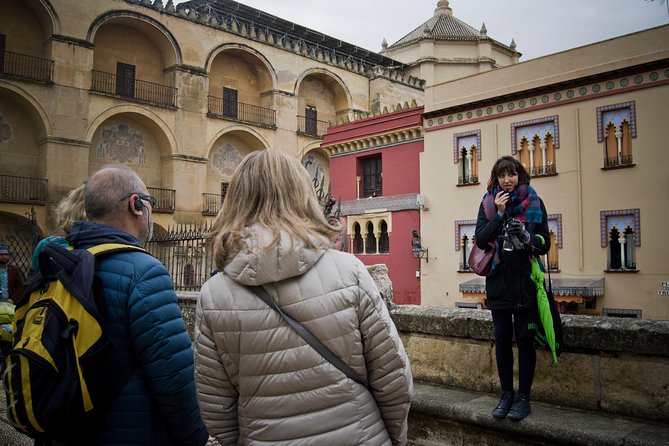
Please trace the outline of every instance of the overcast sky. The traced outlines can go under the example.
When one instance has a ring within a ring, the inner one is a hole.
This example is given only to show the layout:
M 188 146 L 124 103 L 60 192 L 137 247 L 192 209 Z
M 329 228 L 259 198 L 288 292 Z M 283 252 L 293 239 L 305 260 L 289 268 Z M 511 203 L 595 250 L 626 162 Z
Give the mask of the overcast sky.
M 666 0 L 657 0 L 650 2 L 642 0 L 451 0 L 450 5 L 456 17 L 479 30 L 484 22 L 490 37 L 505 44 L 510 44 L 512 37 L 523 55 L 521 61 L 553 53 L 645 29 L 669 23 L 669 17 Z M 333 1 L 317 0 L 243 0 L 242 3 L 366 49 L 379 52 L 384 36 L 390 45 L 432 17 L 438 0 L 337 0 Z

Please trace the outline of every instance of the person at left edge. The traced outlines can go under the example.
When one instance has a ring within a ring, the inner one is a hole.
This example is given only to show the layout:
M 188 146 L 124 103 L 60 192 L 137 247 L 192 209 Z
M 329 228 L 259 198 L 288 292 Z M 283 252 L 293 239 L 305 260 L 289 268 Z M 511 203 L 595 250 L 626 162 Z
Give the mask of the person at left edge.
M 106 328 L 121 367 L 129 368 L 135 372 L 106 412 L 100 425 L 77 445 L 119 445 L 202 446 L 208 442 L 208 434 L 200 415 L 195 393 L 194 372 L 194 356 L 169 273 L 161 262 L 147 253 L 133 251 L 108 254 L 97 261 L 97 273 L 101 279 L 108 312 Z M 74 248 L 86 248 L 103 243 L 121 243 L 141 246 L 150 239 L 152 231 L 152 207 L 155 201 L 138 175 L 128 167 L 117 165 L 104 167 L 89 178 L 84 189 L 85 210 L 88 221 L 76 221 L 66 238 Z
M 0 297 L 0 301 L 9 301 L 13 303 L 17 302 L 23 293 L 24 289 L 24 277 L 19 267 L 9 262 L 9 255 L 10 257 L 9 247 L 5 245 L 0 245 L 0 289 L 1 293 Z

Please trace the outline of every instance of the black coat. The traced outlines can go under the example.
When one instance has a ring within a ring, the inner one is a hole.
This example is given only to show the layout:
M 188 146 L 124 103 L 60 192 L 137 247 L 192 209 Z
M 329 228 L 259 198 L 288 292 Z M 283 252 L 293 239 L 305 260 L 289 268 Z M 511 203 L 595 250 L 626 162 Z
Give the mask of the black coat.
M 530 257 L 534 255 L 545 255 L 550 247 L 550 240 L 546 209 L 542 200 L 539 201 L 542 214 L 542 221 L 531 232 L 531 243 L 523 250 L 506 251 L 499 249 L 500 262 L 486 278 L 486 291 L 488 308 L 492 310 L 501 310 L 531 308 L 536 306 L 536 288 L 530 277 L 531 268 Z M 489 242 L 493 241 L 503 233 L 503 218 L 496 213 L 490 221 L 486 218 L 483 203 L 480 204 L 478 215 L 475 234 L 477 246 L 484 250 Z M 544 240 L 544 244 L 536 235 L 541 235 Z M 500 247 L 503 241 L 499 240 Z

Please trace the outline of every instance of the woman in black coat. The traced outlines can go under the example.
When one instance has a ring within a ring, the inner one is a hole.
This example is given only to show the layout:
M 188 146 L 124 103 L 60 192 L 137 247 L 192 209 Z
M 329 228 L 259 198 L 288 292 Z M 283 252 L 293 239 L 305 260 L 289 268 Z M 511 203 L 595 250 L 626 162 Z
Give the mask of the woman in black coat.
M 496 419 L 508 416 L 515 421 L 525 418 L 531 411 L 529 400 L 536 362 L 536 354 L 532 332 L 527 329 L 532 309 L 538 304 L 536 288 L 530 277 L 532 256 L 546 254 L 550 247 L 550 241 L 546 210 L 542 201 L 530 185 L 530 176 L 519 161 L 509 155 L 497 160 L 492 169 L 485 194 L 479 208 L 475 236 L 477 246 L 484 250 L 489 243 L 494 243 L 496 250 L 492 268 L 486 279 L 487 304 L 492 313 L 497 365 L 501 388 L 500 402 L 492 414 Z M 513 353 L 512 344 L 514 332 L 518 349 L 519 381 L 518 393 L 514 395 L 513 376 Z

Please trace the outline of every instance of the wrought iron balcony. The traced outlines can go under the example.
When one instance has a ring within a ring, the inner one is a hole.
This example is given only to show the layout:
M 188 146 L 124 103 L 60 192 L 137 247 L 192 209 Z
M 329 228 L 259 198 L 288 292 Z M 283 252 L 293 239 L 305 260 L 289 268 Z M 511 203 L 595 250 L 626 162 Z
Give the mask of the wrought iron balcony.
M 633 165 L 633 159 L 632 155 L 625 155 L 618 157 L 619 156 L 605 158 L 604 163 L 604 168 L 628 167 Z
M 158 188 L 152 187 L 147 187 L 149 194 L 156 198 L 156 204 L 153 208 L 153 212 L 166 213 L 173 213 L 175 210 L 175 198 L 176 192 L 175 190 Z
M 223 200 L 223 196 L 219 194 L 203 193 L 203 202 L 202 215 L 217 215 L 220 210 L 222 206 Z
M 531 176 L 539 176 L 554 175 L 556 172 L 555 165 L 551 163 L 552 164 L 548 164 L 545 166 L 538 166 L 532 167 L 531 172 Z
M 307 136 L 320 139 L 324 136 L 330 126 L 328 122 L 315 119 L 303 116 L 297 116 L 298 122 L 298 126 L 297 133 L 301 135 Z
M 115 74 L 94 70 L 92 72 L 92 80 L 91 91 L 94 92 L 132 100 L 139 102 L 155 105 L 176 108 L 177 89 L 173 87 L 136 79 L 116 76 Z
M 0 54 L 0 75 L 47 83 L 53 83 L 53 69 L 54 63 L 52 60 L 48 60 L 20 53 L 16 53 L 9 51 L 2 51 Z
M 459 176 L 458 179 L 458 185 L 473 184 L 478 184 L 479 181 L 478 176 L 474 175 L 470 175 L 468 176 Z
M 239 102 L 225 102 L 223 98 L 215 97 L 210 95 L 208 98 L 208 114 L 214 117 L 262 126 L 265 127 L 276 128 L 276 112 L 275 110 Z
M 0 175 L 0 202 L 33 203 L 46 204 L 47 200 L 47 190 L 48 180 L 46 179 L 23 177 L 18 176 Z

